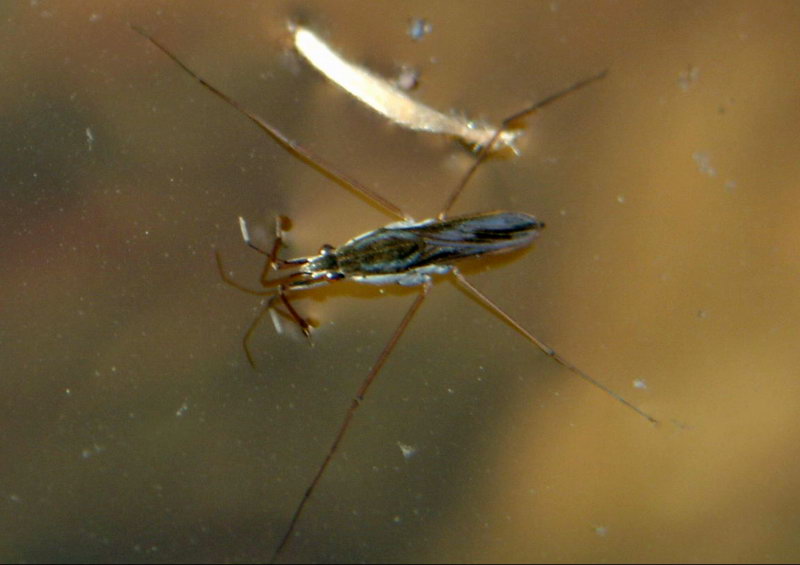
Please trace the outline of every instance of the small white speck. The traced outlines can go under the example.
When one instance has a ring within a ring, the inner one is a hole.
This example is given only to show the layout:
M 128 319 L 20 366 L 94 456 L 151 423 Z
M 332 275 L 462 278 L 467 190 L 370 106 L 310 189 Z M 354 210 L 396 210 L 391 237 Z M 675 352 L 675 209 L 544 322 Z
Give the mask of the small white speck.
M 605 526 L 595 526 L 594 529 L 596 535 L 600 537 L 605 537 L 608 533 L 608 528 Z
M 81 452 L 81 457 L 84 459 L 88 459 L 106 450 L 105 448 L 95 443 L 92 447 L 88 448 L 84 448 Z
M 645 380 L 641 379 L 634 379 L 632 382 L 634 388 L 642 390 L 647 390 L 648 386 Z
M 414 456 L 418 450 L 415 446 L 404 444 L 401 442 L 397 442 L 397 444 L 402 453 L 404 458 L 407 460 Z
M 409 23 L 408 34 L 413 40 L 418 41 L 422 39 L 426 35 L 432 32 L 433 28 L 429 22 L 423 18 L 415 18 Z
M 176 417 L 180 417 L 184 415 L 189 408 L 188 404 L 185 400 L 175 413 Z
M 85 130 L 87 140 L 88 150 L 92 151 L 93 147 L 94 137 L 93 133 L 89 127 L 88 126 Z
M 405 65 L 402 66 L 398 75 L 394 83 L 402 90 L 407 92 L 413 90 L 418 86 L 420 76 L 420 72 L 416 69 Z
M 92 13 L 89 18 L 89 22 L 94 23 L 102 19 L 102 15 L 97 13 Z
M 687 70 L 683 71 L 679 74 L 678 83 L 679 87 L 683 92 L 687 92 L 691 88 L 694 83 L 696 83 L 699 77 L 699 68 L 694 66 L 690 66 Z
M 618 203 L 623 204 L 626 202 L 626 198 L 625 195 L 621 194 L 617 196 L 616 199 Z
M 706 153 L 700 152 L 695 152 L 692 154 L 692 158 L 696 163 L 700 172 L 710 177 L 716 177 L 717 173 L 715 169 L 710 162 L 710 157 Z

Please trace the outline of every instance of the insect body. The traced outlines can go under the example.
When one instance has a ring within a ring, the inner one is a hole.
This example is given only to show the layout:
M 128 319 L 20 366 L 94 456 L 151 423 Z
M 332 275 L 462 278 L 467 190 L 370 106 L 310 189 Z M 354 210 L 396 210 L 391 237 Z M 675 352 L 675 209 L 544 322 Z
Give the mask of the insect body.
M 528 214 L 505 212 L 489 212 L 444 220 L 430 219 L 419 222 L 400 221 L 361 235 L 336 248 L 323 247 L 320 254 L 314 257 L 291 260 L 293 264 L 303 263 L 298 272 L 298 279 L 287 283 L 288 288 L 308 287 L 346 278 L 362 283 L 381 285 L 394 283 L 404 286 L 416 286 L 429 282 L 432 274 L 446 274 L 452 270 L 452 262 L 469 257 L 515 250 L 529 245 L 537 236 L 544 224 Z
M 477 168 L 487 157 L 501 135 L 512 124 L 566 94 L 603 77 L 602 73 L 567 88 L 508 117 L 483 146 L 471 166 L 451 193 L 436 218 L 417 222 L 410 219 L 400 208 L 288 138 L 276 128 L 246 109 L 191 70 L 159 42 L 140 30 L 136 29 L 199 82 L 249 119 L 288 151 L 332 179 L 402 220 L 361 235 L 336 248 L 328 245 L 323 246 L 318 255 L 285 260 L 278 257 L 283 244 L 281 217 L 276 224 L 276 236 L 270 251 L 260 248 L 251 239 L 245 221 L 240 218 L 240 226 L 245 243 L 266 257 L 260 281 L 264 288 L 256 290 L 242 285 L 227 275 L 217 254 L 220 274 L 227 283 L 245 292 L 269 298 L 261 314 L 253 321 L 243 340 L 248 359 L 254 364 L 247 344 L 260 319 L 281 301 L 291 317 L 308 337 L 312 326 L 296 312 L 289 299 L 292 292 L 347 279 L 368 284 L 395 284 L 420 287 L 420 291 L 359 387 L 325 456 L 299 502 L 272 557 L 274 562 L 287 547 L 304 510 L 348 430 L 355 414 L 367 392 L 430 290 L 434 274 L 452 274 L 457 284 L 543 352 L 575 375 L 588 382 L 654 424 L 657 420 L 559 355 L 553 348 L 538 339 L 467 280 L 454 263 L 462 259 L 520 249 L 529 245 L 545 225 L 526 213 L 490 212 L 448 218 L 447 213 Z M 292 270 L 287 274 L 272 278 L 273 270 Z
M 243 344 L 249 362 L 255 368 L 255 362 L 249 347 L 249 341 L 264 314 L 273 310 L 279 299 L 283 302 L 291 318 L 310 339 L 311 324 L 297 313 L 287 296 L 290 291 L 313 288 L 346 279 L 365 284 L 413 286 L 425 285 L 425 293 L 431 282 L 431 275 L 454 272 L 464 285 L 471 287 L 454 266 L 453 262 L 466 258 L 511 251 L 528 246 L 546 225 L 529 214 L 497 211 L 464 216 L 448 219 L 429 219 L 418 222 L 408 219 L 362 234 L 338 247 L 323 245 L 318 255 L 284 260 L 278 256 L 283 243 L 282 217 L 277 219 L 275 239 L 271 251 L 267 252 L 253 243 L 244 219 L 240 217 L 240 227 L 243 238 L 248 245 L 267 257 L 261 279 L 262 287 L 278 289 L 262 291 L 250 289 L 229 278 L 222 265 L 221 258 L 217 255 L 218 267 L 223 280 L 242 291 L 259 296 L 267 295 L 271 296 L 261 314 L 257 316 L 243 338 Z M 276 278 L 269 278 L 271 270 L 296 268 L 295 272 Z M 475 294 L 477 289 L 469 288 Z

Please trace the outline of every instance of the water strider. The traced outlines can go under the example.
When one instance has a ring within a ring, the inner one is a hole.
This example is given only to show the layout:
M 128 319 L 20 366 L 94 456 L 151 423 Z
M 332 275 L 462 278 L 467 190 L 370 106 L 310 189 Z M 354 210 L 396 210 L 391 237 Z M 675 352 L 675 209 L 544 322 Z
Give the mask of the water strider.
M 372 202 L 400 220 L 356 237 L 338 247 L 324 245 L 316 256 L 283 259 L 279 257 L 283 242 L 284 218 L 277 218 L 275 239 L 270 250 L 259 248 L 251 239 L 244 219 L 239 219 L 243 238 L 248 245 L 266 257 L 260 280 L 263 289 L 251 289 L 231 279 L 225 272 L 218 253 L 217 260 L 220 273 L 225 282 L 247 293 L 271 297 L 245 334 L 243 344 L 248 360 L 254 365 L 253 357 L 248 345 L 249 339 L 262 317 L 283 303 L 288 317 L 295 321 L 308 337 L 312 326 L 292 307 L 290 293 L 343 280 L 379 285 L 394 284 L 420 287 L 420 291 L 360 386 L 325 457 L 300 500 L 272 557 L 272 562 L 278 559 L 286 548 L 309 500 L 335 454 L 368 390 L 429 292 L 433 282 L 432 275 L 452 275 L 455 282 L 546 354 L 577 376 L 605 392 L 652 423 L 657 420 L 559 355 L 556 351 L 533 335 L 467 280 L 455 263 L 464 258 L 515 250 L 528 246 L 539 234 L 545 225 L 532 216 L 524 213 L 495 211 L 448 218 L 448 212 L 480 164 L 485 161 L 502 132 L 516 122 L 561 97 L 603 77 L 602 73 L 575 84 L 506 118 L 487 143 L 483 145 L 472 164 L 448 197 L 443 208 L 435 218 L 415 222 L 397 206 L 312 153 L 211 85 L 189 68 L 157 40 L 141 30 L 134 28 L 200 83 L 252 121 L 288 151 L 325 175 Z M 271 278 L 273 271 L 291 271 L 281 276 Z

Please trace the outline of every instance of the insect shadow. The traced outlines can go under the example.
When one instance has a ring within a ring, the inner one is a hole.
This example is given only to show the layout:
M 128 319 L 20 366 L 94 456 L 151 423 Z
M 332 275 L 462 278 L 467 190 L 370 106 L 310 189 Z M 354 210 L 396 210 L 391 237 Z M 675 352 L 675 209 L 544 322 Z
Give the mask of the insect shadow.
M 252 241 L 244 218 L 238 218 L 244 242 L 266 259 L 260 277 L 261 289 L 252 289 L 230 278 L 224 270 L 219 252 L 216 256 L 219 273 L 226 283 L 244 292 L 269 299 L 245 333 L 243 345 L 248 361 L 256 366 L 248 342 L 264 315 L 283 306 L 281 314 L 295 322 L 307 337 L 311 336 L 312 324 L 300 315 L 291 303 L 292 293 L 345 280 L 377 285 L 395 284 L 420 288 L 419 292 L 356 392 L 331 445 L 297 505 L 271 561 L 276 561 L 286 549 L 309 500 L 337 451 L 369 389 L 431 289 L 434 275 L 451 275 L 455 283 L 551 358 L 577 376 L 603 391 L 655 425 L 658 420 L 565 359 L 551 347 L 533 335 L 467 280 L 455 263 L 464 259 L 518 250 L 531 244 L 546 225 L 527 213 L 495 211 L 449 217 L 448 213 L 478 168 L 488 157 L 501 134 L 524 118 L 562 97 L 604 77 L 605 71 L 568 87 L 505 118 L 488 143 L 483 145 L 468 169 L 447 198 L 444 205 L 435 218 L 416 222 L 390 201 L 341 171 L 307 148 L 290 139 L 272 125 L 254 114 L 191 70 L 160 42 L 139 28 L 132 27 L 197 81 L 254 123 L 290 153 L 322 174 L 396 217 L 398 221 L 358 236 L 338 247 L 323 244 L 318 255 L 286 259 L 280 257 L 287 220 L 279 216 L 276 221 L 274 243 L 266 250 Z

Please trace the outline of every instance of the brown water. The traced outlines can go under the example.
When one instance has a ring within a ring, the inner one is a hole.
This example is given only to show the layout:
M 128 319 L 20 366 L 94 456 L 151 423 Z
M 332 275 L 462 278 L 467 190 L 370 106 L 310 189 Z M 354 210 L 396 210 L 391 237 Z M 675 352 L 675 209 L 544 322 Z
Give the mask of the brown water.
M 437 285 L 365 401 L 336 460 L 317 491 L 284 558 L 290 561 L 790 561 L 800 557 L 800 492 L 796 482 L 800 319 L 798 201 L 800 7 L 795 3 L 601 2 L 489 3 L 327 3 L 113 2 L 7 2 L 0 13 L 0 105 L 2 112 L 0 327 L 0 561 L 256 561 L 268 559 L 332 438 L 351 397 L 414 295 L 348 285 L 312 291 L 296 307 L 321 321 L 313 349 L 293 335 L 278 336 L 268 319 L 252 341 L 260 371 L 249 369 L 239 342 L 259 302 L 220 283 L 212 255 L 218 248 L 238 280 L 256 282 L 260 257 L 241 243 L 236 217 L 244 214 L 255 234 L 266 234 L 276 213 L 292 216 L 291 253 L 306 254 L 384 224 L 391 219 L 293 159 L 127 27 L 130 22 L 151 31 L 208 80 L 420 219 L 435 214 L 470 158 L 454 143 L 394 128 L 285 53 L 281 40 L 286 19 L 299 16 L 346 56 L 388 75 L 408 63 L 422 70 L 418 97 L 435 108 L 454 108 L 495 122 L 528 103 L 607 68 L 608 78 L 555 104 L 529 122 L 520 158 L 487 164 L 454 211 L 508 209 L 534 213 L 549 225 L 535 250 L 472 272 L 471 280 L 565 357 L 662 420 L 657 428 L 564 370 L 444 280 Z M 410 17 L 427 17 L 434 31 L 418 42 L 406 35 Z

